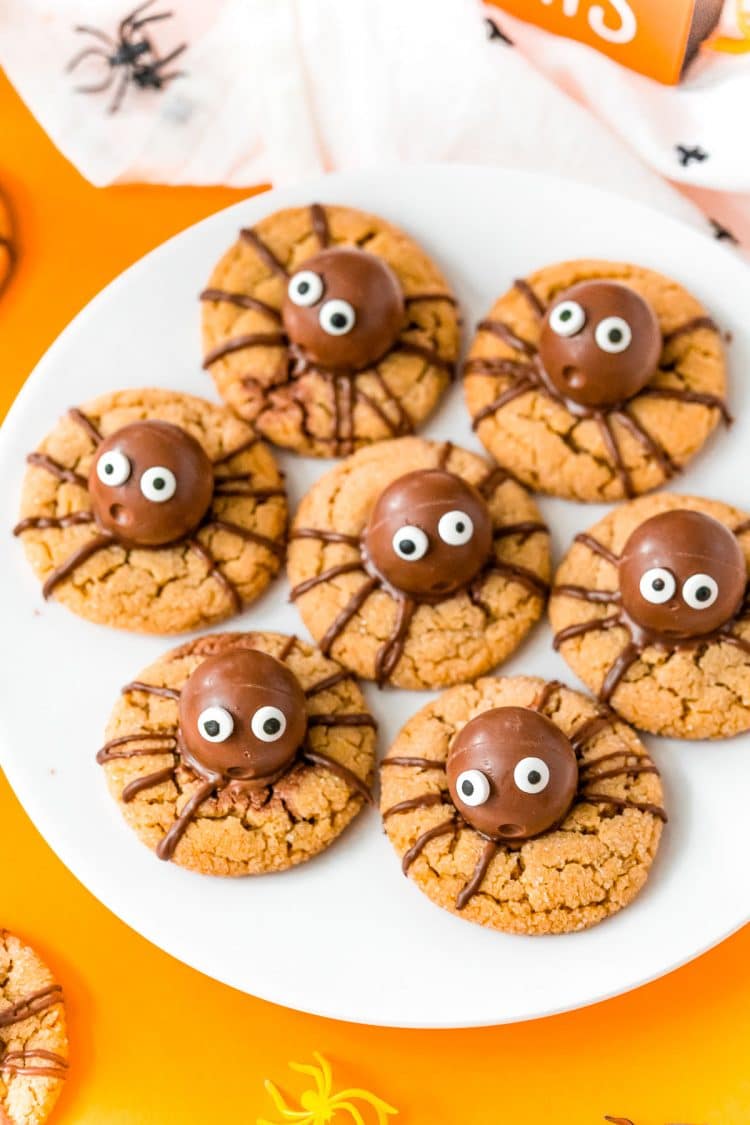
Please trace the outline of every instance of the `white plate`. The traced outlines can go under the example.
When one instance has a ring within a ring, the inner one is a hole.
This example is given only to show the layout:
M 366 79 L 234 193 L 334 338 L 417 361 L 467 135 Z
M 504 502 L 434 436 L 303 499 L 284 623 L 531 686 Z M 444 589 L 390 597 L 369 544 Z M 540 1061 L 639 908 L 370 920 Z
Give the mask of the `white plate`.
M 128 829 L 107 792 L 94 755 L 118 688 L 175 641 L 126 635 L 88 624 L 53 603 L 45 605 L 17 543 L 9 544 L 9 527 L 14 523 L 25 456 L 66 408 L 112 388 L 153 384 L 214 397 L 211 381 L 200 369 L 198 292 L 213 264 L 239 230 L 279 207 L 320 199 L 374 210 L 406 228 L 435 256 L 458 291 L 469 329 L 513 278 L 560 258 L 594 256 L 629 259 L 665 271 L 692 289 L 733 337 L 730 355 L 735 427 L 719 434 L 677 487 L 749 507 L 746 474 L 750 421 L 749 274 L 730 252 L 656 212 L 566 181 L 512 172 L 446 166 L 338 176 L 252 198 L 210 218 L 163 245 L 115 281 L 84 310 L 44 357 L 22 391 L 3 429 L 0 456 L 3 571 L 0 605 L 8 664 L 0 681 L 0 739 L 3 767 L 29 815 L 63 861 L 102 902 L 141 934 L 182 961 L 247 993 L 312 1013 L 372 1024 L 437 1028 L 507 1022 L 550 1014 L 600 1000 L 664 974 L 722 939 L 750 918 L 749 844 L 750 755 L 746 738 L 709 746 L 649 740 L 664 774 L 670 819 L 648 887 L 631 907 L 588 933 L 535 939 L 495 934 L 439 910 L 404 877 L 375 812 L 366 812 L 332 849 L 303 867 L 279 876 L 232 880 L 204 878 L 159 862 Z M 266 596 L 232 625 L 305 633 L 281 578 Z M 574 679 L 550 645 L 549 629 L 542 624 L 505 670 Z M 382 752 L 403 722 L 431 695 L 367 689 L 380 723 Z M 558 556 L 573 533 L 598 519 L 604 509 L 543 499 Z M 425 433 L 477 448 L 457 386 Z M 294 503 L 328 464 L 283 456 Z

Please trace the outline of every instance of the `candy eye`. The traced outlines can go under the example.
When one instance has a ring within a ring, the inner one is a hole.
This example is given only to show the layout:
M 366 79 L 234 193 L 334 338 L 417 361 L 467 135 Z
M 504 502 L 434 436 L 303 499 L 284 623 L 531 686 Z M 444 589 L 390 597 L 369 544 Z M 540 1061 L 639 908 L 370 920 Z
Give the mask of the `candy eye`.
M 553 332 L 560 336 L 567 337 L 574 335 L 582 329 L 586 320 L 585 312 L 582 306 L 574 301 L 568 300 L 562 302 L 553 308 L 549 315 L 549 325 Z
M 710 575 L 698 573 L 689 577 L 682 586 L 682 597 L 689 607 L 698 610 L 708 608 L 714 604 L 717 599 L 719 592 L 718 584 Z
M 286 729 L 287 723 L 285 715 L 279 708 L 269 705 L 259 708 L 253 715 L 250 726 L 255 737 L 264 742 L 273 742 L 281 738 Z
M 669 570 L 657 567 L 648 570 L 642 575 L 639 585 L 640 595 L 649 603 L 659 605 L 667 602 L 674 596 L 676 589 L 676 582 L 674 576 Z
M 520 760 L 514 768 L 514 781 L 518 789 L 525 793 L 536 794 L 546 789 L 550 779 L 550 773 L 548 765 L 541 759 L 537 757 L 528 757 Z
M 456 791 L 461 801 L 468 806 L 473 807 L 484 804 L 488 800 L 490 793 L 490 783 L 485 774 L 475 769 L 470 769 L 462 772 L 458 777 L 456 784 Z
M 201 736 L 206 740 L 214 743 L 223 742 L 231 736 L 234 728 L 234 721 L 230 713 L 221 706 L 211 706 L 200 713 L 198 720 L 198 729 Z
M 323 295 L 324 287 L 322 278 L 311 270 L 303 270 L 293 276 L 288 285 L 288 295 L 293 304 L 303 307 L 310 307 L 317 303 Z
M 320 311 L 319 322 L 324 331 L 330 335 L 336 336 L 345 335 L 353 330 L 356 320 L 355 308 L 348 302 L 341 299 L 332 299 L 325 302 Z
M 131 464 L 126 455 L 119 450 L 113 449 L 101 455 L 97 463 L 96 470 L 98 479 L 105 485 L 118 486 L 126 482 L 131 473 Z
M 610 353 L 620 353 L 627 349 L 632 339 L 632 331 L 629 324 L 622 317 L 610 316 L 600 321 L 595 330 L 594 336 L 596 343 L 601 350 Z
M 417 561 L 425 556 L 429 547 L 428 537 L 422 529 L 411 525 L 406 525 L 398 530 L 394 535 L 392 541 L 393 549 L 397 556 L 405 561 Z
M 446 543 L 453 546 L 459 546 L 464 545 L 470 541 L 473 535 L 474 529 L 473 521 L 464 511 L 455 510 L 444 514 L 440 519 L 438 525 L 438 533 L 441 539 Z
M 167 501 L 174 496 L 177 486 L 177 481 L 173 472 L 167 468 L 160 466 L 155 466 L 145 470 L 140 479 L 140 489 L 145 498 L 151 501 L 159 503 Z

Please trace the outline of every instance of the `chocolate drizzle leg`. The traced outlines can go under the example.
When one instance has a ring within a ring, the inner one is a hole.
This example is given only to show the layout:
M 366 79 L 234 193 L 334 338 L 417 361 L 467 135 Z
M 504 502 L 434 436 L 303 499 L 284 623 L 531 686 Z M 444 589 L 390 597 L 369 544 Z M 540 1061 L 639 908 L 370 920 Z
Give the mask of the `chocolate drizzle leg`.
M 498 846 L 493 840 L 487 840 L 471 877 L 459 893 L 456 900 L 456 909 L 461 912 L 479 890 L 492 860 L 498 851 Z
M 456 820 L 452 818 L 440 823 L 422 833 L 404 855 L 402 861 L 402 871 L 406 875 L 413 863 L 419 856 L 429 842 L 443 835 L 456 832 L 458 828 Z
M 216 786 L 216 781 L 210 780 L 202 783 L 194 792 L 167 833 L 157 846 L 156 851 L 158 858 L 165 861 L 171 860 L 177 847 L 201 805 L 210 797 Z
M 62 1001 L 62 989 L 60 985 L 54 984 L 37 990 L 8 1006 L 0 1010 L 0 1028 L 8 1027 L 47 1010 L 55 1004 Z

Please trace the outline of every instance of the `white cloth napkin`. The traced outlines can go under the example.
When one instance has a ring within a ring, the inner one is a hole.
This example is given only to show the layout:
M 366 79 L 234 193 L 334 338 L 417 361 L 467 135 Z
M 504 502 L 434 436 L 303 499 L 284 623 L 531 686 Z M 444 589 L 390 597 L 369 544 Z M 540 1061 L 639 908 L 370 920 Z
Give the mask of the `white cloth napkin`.
M 384 163 L 446 160 L 521 167 L 571 176 L 630 196 L 705 226 L 705 218 L 604 123 L 545 78 L 524 54 L 489 29 L 479 0 L 216 0 L 158 0 L 143 16 L 174 6 L 175 18 L 143 28 L 162 57 L 184 40 L 190 47 L 173 65 L 187 72 L 160 92 L 129 88 L 118 113 L 107 113 L 119 72 L 111 73 L 106 57 L 91 55 L 70 75 L 65 63 L 85 46 L 108 48 L 94 36 L 73 31 L 74 24 L 89 24 L 113 35 L 129 0 L 5 0 L 0 11 L 0 61 L 17 89 L 58 147 L 97 186 L 136 179 L 172 183 L 244 185 L 287 182 L 326 170 L 368 167 Z M 97 94 L 76 93 L 74 85 L 103 80 L 114 77 L 112 88 Z M 501 27 L 507 18 L 493 13 Z

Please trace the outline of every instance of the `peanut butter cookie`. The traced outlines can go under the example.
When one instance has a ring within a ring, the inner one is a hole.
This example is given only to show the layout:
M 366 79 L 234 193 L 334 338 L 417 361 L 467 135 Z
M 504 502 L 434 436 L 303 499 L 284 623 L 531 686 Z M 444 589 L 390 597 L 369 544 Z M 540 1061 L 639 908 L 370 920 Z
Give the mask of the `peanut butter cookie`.
M 721 419 L 727 420 L 725 361 L 717 327 L 699 302 L 677 283 L 653 271 L 625 263 L 582 260 L 547 267 L 518 282 L 498 300 L 478 327 L 464 370 L 465 399 L 477 434 L 493 456 L 528 486 L 557 496 L 587 501 L 612 501 L 648 492 L 679 472 L 702 446 Z
M 744 512 L 718 501 L 663 493 L 618 507 L 585 534 L 578 535 L 557 572 L 550 602 L 550 620 L 556 632 L 555 645 L 585 683 L 630 722 L 643 729 L 678 738 L 720 739 L 750 729 L 750 615 L 747 598 L 748 570 L 750 563 L 750 520 Z
M 157 856 L 207 875 L 246 875 L 279 871 L 303 862 L 329 846 L 370 799 L 369 786 L 373 775 L 376 726 L 354 677 L 310 645 L 275 633 L 237 633 L 201 637 L 168 653 L 124 687 L 107 726 L 107 741 L 96 758 L 106 771 L 107 784 L 128 823 Z
M 24 482 L 19 523 L 15 528 L 47 598 L 51 595 L 79 615 L 102 624 L 149 633 L 177 633 L 226 619 L 256 599 L 280 569 L 286 536 L 287 507 L 282 478 L 268 448 L 230 410 L 178 392 L 148 389 L 118 391 L 69 411 L 28 458 L 29 466 Z
M 548 532 L 531 497 L 505 470 L 492 468 L 484 459 L 451 444 L 410 437 L 382 443 L 359 451 L 320 479 L 301 502 L 292 528 L 288 562 L 291 595 L 319 646 L 361 676 L 407 688 L 439 687 L 475 678 L 509 657 L 539 617 L 544 604 L 550 571 Z
M 362 446 L 413 431 L 431 413 L 452 377 L 459 347 L 459 320 L 455 300 L 442 274 L 417 243 L 385 220 L 348 207 L 312 205 L 276 212 L 245 231 L 217 264 L 202 295 L 204 362 L 223 398 L 270 441 L 301 453 L 324 457 L 345 455 Z
M 561 684 L 528 677 L 486 678 L 450 690 L 420 710 L 403 728 L 381 764 L 381 809 L 388 837 L 402 860 L 402 869 L 438 906 L 496 930 L 521 934 L 554 934 L 586 929 L 628 905 L 644 885 L 658 846 L 665 817 L 659 773 L 635 733 L 610 710 Z
M 6 930 L 0 930 L 0 1120 L 5 1125 L 38 1125 L 47 1120 L 59 1096 L 68 1068 L 68 1043 L 62 990 L 49 969 L 32 949 Z

